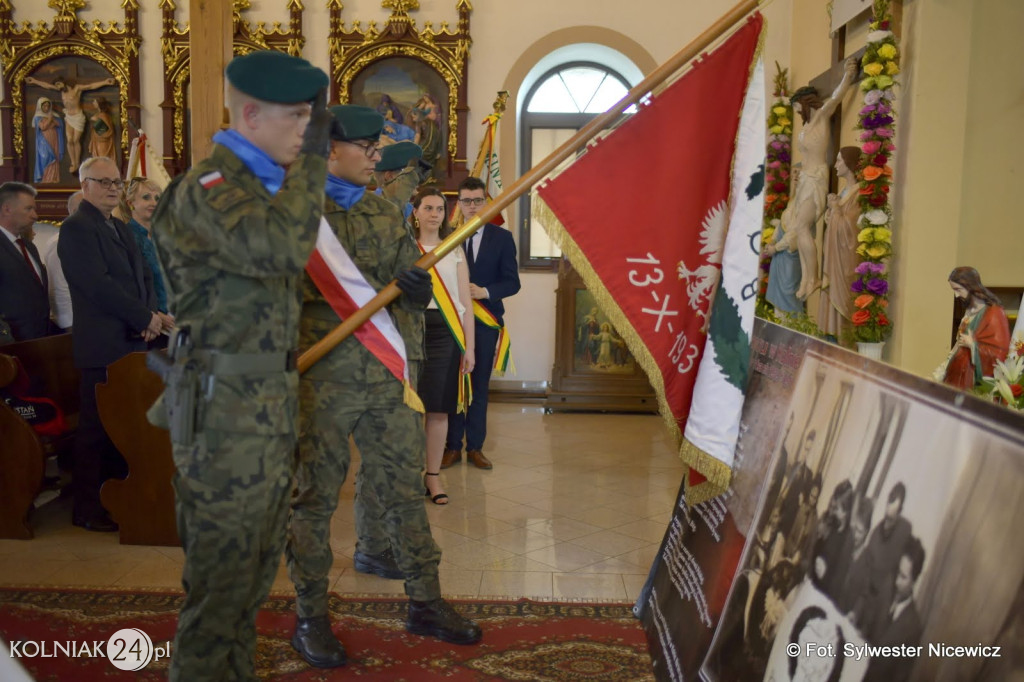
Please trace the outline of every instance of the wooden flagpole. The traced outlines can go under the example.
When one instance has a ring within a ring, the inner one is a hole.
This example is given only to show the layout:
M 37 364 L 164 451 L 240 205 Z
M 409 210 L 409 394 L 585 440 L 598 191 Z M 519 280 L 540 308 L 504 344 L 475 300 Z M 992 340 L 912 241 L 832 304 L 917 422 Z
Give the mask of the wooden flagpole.
M 696 38 L 629 91 L 626 96 L 604 114 L 599 115 L 548 156 L 516 180 L 497 197 L 481 209 L 478 214 L 458 228 L 433 250 L 420 258 L 415 264 L 427 270 L 461 244 L 496 215 L 510 205 L 525 192 L 616 120 L 629 107 L 666 80 L 726 33 L 737 23 L 758 6 L 760 0 L 742 0 Z M 371 300 L 299 357 L 298 364 L 299 373 L 304 372 L 350 335 L 380 309 L 395 299 L 401 292 L 393 280 Z

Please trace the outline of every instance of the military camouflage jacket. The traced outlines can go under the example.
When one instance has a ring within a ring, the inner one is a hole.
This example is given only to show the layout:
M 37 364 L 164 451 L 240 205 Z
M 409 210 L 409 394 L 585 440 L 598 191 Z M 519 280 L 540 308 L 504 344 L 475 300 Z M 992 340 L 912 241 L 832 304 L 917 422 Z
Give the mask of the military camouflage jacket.
M 170 307 L 179 326 L 189 326 L 195 347 L 229 353 L 281 353 L 297 347 L 301 294 L 301 275 L 314 246 L 324 198 L 326 163 L 320 156 L 302 156 L 290 167 L 280 190 L 273 197 L 239 158 L 223 146 L 215 145 L 213 153 L 167 187 L 153 219 L 153 237 L 170 295 Z M 204 422 L 222 430 L 270 434 L 292 432 L 297 406 L 297 374 L 283 370 L 277 374 L 217 377 Z
M 390 201 L 404 213 L 406 207 L 417 190 L 419 182 L 419 175 L 413 170 L 409 169 L 403 171 L 399 176 L 382 188 L 382 196 Z
M 324 215 L 344 248 L 369 284 L 378 291 L 415 262 L 420 254 L 412 235 L 398 210 L 389 200 L 368 191 L 348 212 L 327 198 Z M 303 311 L 301 347 L 308 348 L 341 322 L 307 274 L 303 279 Z M 308 378 L 332 380 L 348 372 L 353 359 L 379 365 L 379 380 L 384 381 L 391 376 L 383 364 L 376 360 L 355 336 L 351 336 L 336 347 L 307 372 Z M 401 295 L 388 308 L 405 342 L 407 357 L 412 362 L 423 360 L 423 307 L 415 305 Z M 417 377 L 411 376 L 414 386 Z

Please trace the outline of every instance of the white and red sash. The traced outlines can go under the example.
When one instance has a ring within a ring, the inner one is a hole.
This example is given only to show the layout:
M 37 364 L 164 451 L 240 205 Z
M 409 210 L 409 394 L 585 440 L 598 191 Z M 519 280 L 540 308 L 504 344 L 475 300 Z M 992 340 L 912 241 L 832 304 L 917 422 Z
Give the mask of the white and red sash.
M 325 218 L 321 217 L 315 250 L 306 266 L 306 271 L 333 310 L 343 321 L 365 305 L 378 293 L 366 280 L 340 242 Z M 404 400 L 407 405 L 418 412 L 424 412 L 424 406 L 410 385 L 407 355 L 404 342 L 386 308 L 382 308 L 354 332 L 355 337 L 404 385 Z

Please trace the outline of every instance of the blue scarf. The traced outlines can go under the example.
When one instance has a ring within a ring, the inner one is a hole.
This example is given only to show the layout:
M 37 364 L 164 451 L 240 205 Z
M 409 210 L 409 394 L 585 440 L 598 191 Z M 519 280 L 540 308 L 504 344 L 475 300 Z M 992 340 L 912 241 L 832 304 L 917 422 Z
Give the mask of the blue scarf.
M 328 196 L 337 204 L 341 207 L 347 210 L 349 209 L 362 198 L 366 190 L 365 186 L 357 185 L 346 180 L 337 177 L 328 173 L 325 191 Z
M 228 129 L 216 133 L 212 138 L 213 142 L 222 145 L 236 155 L 261 182 L 267 191 L 272 195 L 276 194 L 284 182 L 286 171 L 262 150 L 254 145 L 234 129 Z

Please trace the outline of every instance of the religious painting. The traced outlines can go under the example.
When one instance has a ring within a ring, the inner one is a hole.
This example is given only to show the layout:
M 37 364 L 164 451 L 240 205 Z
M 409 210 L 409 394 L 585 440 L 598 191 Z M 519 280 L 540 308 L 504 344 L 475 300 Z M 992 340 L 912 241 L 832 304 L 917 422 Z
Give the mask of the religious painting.
M 574 367 L 576 371 L 588 371 L 613 374 L 632 374 L 635 370 L 635 362 L 624 341 L 601 310 L 590 291 L 582 288 L 575 291 L 575 326 Z
M 406 57 L 384 58 L 366 67 L 353 79 L 351 89 L 351 103 L 375 108 L 386 120 L 381 142 L 386 145 L 406 140 L 414 142 L 423 148 L 423 159 L 433 167 L 429 177 L 436 180 L 446 175 L 448 160 L 445 143 L 450 123 L 446 121 L 446 112 L 449 99 L 449 88 L 440 74 L 422 61 Z
M 78 185 L 78 168 L 85 159 L 95 156 L 104 156 L 118 162 L 120 107 L 120 87 L 109 71 L 94 60 L 78 56 L 68 56 L 51 60 L 41 65 L 24 79 L 24 120 L 26 124 L 26 152 L 31 180 L 35 185 Z
M 558 284 L 556 295 L 555 358 L 545 405 L 546 410 L 583 410 L 629 412 L 657 412 L 657 401 L 643 369 L 628 350 L 624 340 L 604 312 L 592 292 L 587 289 L 579 274 L 564 257 L 559 262 Z

